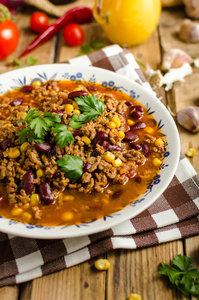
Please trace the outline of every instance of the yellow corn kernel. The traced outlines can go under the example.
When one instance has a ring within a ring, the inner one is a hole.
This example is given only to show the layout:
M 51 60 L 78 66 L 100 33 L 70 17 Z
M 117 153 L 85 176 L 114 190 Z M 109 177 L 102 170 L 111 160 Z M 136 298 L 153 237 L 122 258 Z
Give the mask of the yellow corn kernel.
M 11 211 L 12 216 L 18 216 L 22 214 L 23 213 L 23 209 L 21 208 L 13 208 Z
M 7 123 L 2 126 L 4 127 L 9 127 L 13 125 L 11 123 Z
M 31 206 L 37 206 L 39 204 L 40 200 L 39 194 L 35 194 L 37 193 L 31 195 L 31 201 L 30 202 Z
M 65 111 L 68 112 L 73 112 L 74 108 L 73 105 L 69 104 L 66 104 L 65 107 Z
M 142 300 L 141 296 L 139 294 L 131 293 L 128 298 L 128 300 Z
M 22 215 L 22 219 L 27 222 L 31 222 L 29 221 L 32 219 L 32 215 L 29 213 L 28 212 L 24 212 Z
M 111 265 L 109 260 L 105 259 L 99 259 L 95 261 L 94 265 L 96 269 L 101 270 L 107 270 L 109 269 Z
M 86 136 L 82 136 L 82 140 L 83 140 L 85 144 L 89 145 L 91 142 L 91 140 Z
M 72 112 L 75 113 L 79 116 L 80 114 L 80 110 L 76 109 Z
M 191 158 L 191 157 L 195 156 L 195 149 L 194 148 L 190 148 L 187 152 L 186 155 Z
M 75 87 L 77 88 L 73 89 L 73 91 L 80 91 L 82 89 L 79 87 Z
M 116 124 L 113 122 L 111 121 L 107 123 L 106 126 L 111 129 L 115 129 L 116 128 Z
M 27 203 L 22 206 L 25 211 L 27 209 L 31 206 L 29 205 L 31 204 Z
M 128 118 L 127 123 L 130 127 L 131 126 L 135 124 L 135 122 L 133 120 L 129 119 Z
M 117 117 L 113 117 L 112 120 L 115 124 L 118 129 L 121 125 L 121 120 Z
M 64 195 L 63 197 L 63 201 L 70 201 L 74 200 L 74 196 L 70 195 Z
M 72 212 L 64 212 L 61 217 L 62 220 L 65 221 L 69 221 L 73 219 L 74 215 Z
M 155 145 L 156 146 L 160 146 L 164 145 L 164 141 L 160 138 L 158 138 L 157 140 L 156 138 Z
M 144 128 L 145 131 L 150 134 L 153 133 L 154 129 L 153 131 L 153 128 L 147 126 L 147 127 Z
M 75 129 L 70 126 L 68 126 L 68 130 L 73 131 L 75 131 Z
M 25 112 L 17 112 L 17 118 L 24 119 L 26 118 L 27 113 Z
M 43 177 L 44 177 L 44 171 L 42 169 L 38 169 L 36 172 L 36 174 L 38 178 Z
M 41 86 L 41 82 L 38 80 L 34 81 L 33 80 L 32 84 L 34 87 L 37 86 Z
M 75 109 L 79 109 L 78 103 L 76 101 L 72 101 L 72 104 Z
M 104 156 L 105 160 L 110 163 L 112 163 L 115 159 L 115 155 L 112 153 L 108 151 L 104 154 Z
M 119 136 L 122 141 L 125 137 L 125 133 L 124 132 L 120 130 L 118 133 Z
M 160 159 L 156 158 L 155 157 L 152 161 L 152 163 L 155 167 L 159 167 L 162 163 L 162 161 Z
M 17 149 L 12 150 L 14 151 L 9 151 L 8 153 L 8 157 L 11 158 L 18 158 L 19 157 L 21 153 L 19 149 L 15 148 Z
M 121 166 L 122 164 L 122 160 L 121 162 L 120 158 L 118 158 L 112 162 L 113 166 L 116 167 L 116 168 Z
M 25 142 L 21 145 L 20 150 L 21 148 L 21 152 L 25 152 L 26 150 L 30 145 L 30 143 L 26 142 Z

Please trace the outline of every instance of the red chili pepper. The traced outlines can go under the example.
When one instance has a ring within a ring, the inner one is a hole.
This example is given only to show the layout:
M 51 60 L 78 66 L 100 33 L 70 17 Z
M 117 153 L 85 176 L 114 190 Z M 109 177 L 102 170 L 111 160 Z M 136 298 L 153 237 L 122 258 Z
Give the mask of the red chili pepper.
M 87 23 L 91 22 L 93 18 L 93 14 L 92 9 L 85 7 L 76 7 L 68 11 L 53 24 L 49 26 L 46 30 L 39 34 L 35 39 L 26 49 L 20 56 L 19 58 L 27 54 L 39 45 L 47 41 L 53 37 L 56 33 L 68 24 L 74 22 L 80 24 Z

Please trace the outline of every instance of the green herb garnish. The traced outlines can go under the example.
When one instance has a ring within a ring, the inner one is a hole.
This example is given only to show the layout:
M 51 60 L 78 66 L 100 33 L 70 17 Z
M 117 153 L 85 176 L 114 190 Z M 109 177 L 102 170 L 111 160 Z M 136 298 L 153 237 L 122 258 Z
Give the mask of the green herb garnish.
M 52 135 L 53 133 L 57 133 L 57 134 L 55 138 L 55 142 L 56 141 L 59 148 L 62 148 L 68 145 L 69 143 L 74 141 L 74 138 L 71 132 L 68 130 L 66 125 L 62 124 L 56 124 L 52 130 L 51 131 Z
M 87 54 L 93 53 L 92 52 L 92 48 L 88 45 L 82 45 L 81 48 L 82 53 Z
M 105 46 L 105 43 L 101 40 L 99 41 L 93 41 L 89 44 L 87 45 L 83 45 L 81 46 L 81 50 L 83 54 L 89 54 L 93 52 L 93 50 L 97 50 Z
M 103 113 L 105 106 L 105 104 L 99 99 L 95 96 L 91 95 L 93 96 L 83 96 L 75 98 L 75 100 L 78 104 L 80 111 L 84 112 L 82 113 L 78 116 L 76 115 L 78 114 L 74 114 L 69 123 L 69 124 L 72 128 L 77 129 L 83 126 L 83 124 L 90 121 L 100 115 L 104 116 L 103 115 Z
M 26 59 L 25 63 L 21 60 L 13 58 L 12 61 L 12 65 L 16 67 L 16 68 L 20 68 L 24 67 L 24 63 L 26 67 L 27 66 L 31 66 L 37 63 L 38 61 L 38 59 L 31 56 Z
M 73 155 L 67 155 L 69 156 L 64 156 L 64 157 L 56 161 L 57 165 L 60 167 L 63 172 L 65 172 L 65 176 L 70 179 L 74 179 L 76 180 L 80 178 L 82 176 L 83 172 L 83 162 L 81 158 Z
M 47 130 L 51 127 L 55 126 L 56 123 L 60 123 L 61 122 L 61 118 L 57 114 L 47 113 L 42 114 L 35 108 L 31 108 L 27 114 L 25 119 L 21 119 L 16 123 L 25 123 L 26 127 L 18 131 L 17 133 L 19 136 L 18 140 L 20 144 L 24 143 L 26 139 L 30 142 L 36 142 L 43 143 L 44 141 L 44 137 Z
M 31 56 L 27 58 L 26 63 L 27 66 L 31 66 L 37 63 L 38 61 L 38 59 Z
M 192 295 L 196 296 L 198 300 L 199 298 L 199 273 L 196 268 L 192 266 L 193 259 L 183 255 L 176 255 L 173 260 L 173 265 L 171 266 L 162 262 L 158 270 L 158 273 L 166 276 L 170 279 L 171 287 L 178 289 L 181 292 L 186 296 L 188 297 Z

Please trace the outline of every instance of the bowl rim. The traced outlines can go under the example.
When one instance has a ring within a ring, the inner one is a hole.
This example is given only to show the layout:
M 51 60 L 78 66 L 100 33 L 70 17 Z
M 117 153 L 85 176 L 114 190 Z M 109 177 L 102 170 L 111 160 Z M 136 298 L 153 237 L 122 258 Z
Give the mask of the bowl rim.
M 175 144 L 175 147 L 171 147 L 173 152 L 172 163 L 170 167 L 169 177 L 164 178 L 164 188 L 162 188 L 158 191 L 156 190 L 155 196 L 149 201 L 144 201 L 138 204 L 137 209 L 132 213 L 127 213 L 128 205 L 120 211 L 114 213 L 107 218 L 106 222 L 93 227 L 92 222 L 80 225 L 83 230 L 73 230 L 78 225 L 62 226 L 48 226 L 51 228 L 44 226 L 29 225 L 17 222 L 17 226 L 5 226 L 7 221 L 8 222 L 12 220 L 0 216 L 0 231 L 13 235 L 31 238 L 44 239 L 50 239 L 71 238 L 94 234 L 111 228 L 138 215 L 154 203 L 157 199 L 166 189 L 174 176 L 179 161 L 180 153 L 180 139 L 176 125 L 171 115 L 161 101 L 155 96 L 153 91 L 148 90 L 136 82 L 130 79 L 125 76 L 112 71 L 106 70 L 98 67 L 88 66 L 81 66 L 74 64 L 57 63 L 55 64 L 48 64 L 32 66 L 20 69 L 9 71 L 0 75 L 0 83 L 9 76 L 9 81 L 12 76 L 23 76 L 27 73 L 36 71 L 42 69 L 46 72 L 53 72 L 75 71 L 93 73 L 100 77 L 106 76 L 119 81 L 130 86 L 142 95 L 138 101 L 142 104 L 142 97 L 148 97 L 155 107 L 163 116 L 167 121 L 172 130 L 170 133 Z M 116 215 L 120 212 L 124 212 L 118 219 L 110 217 Z M 98 80 L 96 83 L 102 84 Z M 65 80 L 63 79 L 55 79 L 56 80 Z M 61 228 L 61 230 L 55 230 Z M 45 227 L 46 229 L 42 230 Z

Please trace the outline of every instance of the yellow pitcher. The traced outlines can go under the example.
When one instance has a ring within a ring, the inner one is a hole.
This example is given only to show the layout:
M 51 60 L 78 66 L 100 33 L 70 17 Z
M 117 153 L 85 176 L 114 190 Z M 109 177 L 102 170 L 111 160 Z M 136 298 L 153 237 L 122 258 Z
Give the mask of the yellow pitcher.
M 144 41 L 152 34 L 158 24 L 160 16 L 161 10 L 161 0 L 95 0 L 95 5 L 93 10 L 95 19 L 102 27 L 109 40 L 113 43 L 119 44 L 123 46 L 130 46 L 142 43 Z

